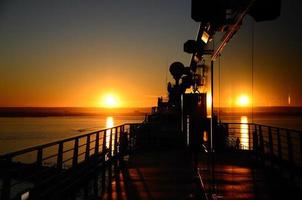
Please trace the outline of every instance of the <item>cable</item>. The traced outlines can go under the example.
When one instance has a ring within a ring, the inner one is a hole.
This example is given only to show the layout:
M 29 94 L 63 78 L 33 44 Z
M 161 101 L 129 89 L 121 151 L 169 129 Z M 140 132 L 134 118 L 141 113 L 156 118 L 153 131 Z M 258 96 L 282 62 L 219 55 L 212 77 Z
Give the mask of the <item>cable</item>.
M 254 118 L 253 114 L 254 116 L 253 110 L 254 112 L 253 108 L 254 104 L 254 21 L 252 21 L 252 44 L 250 45 L 252 45 L 251 49 L 252 47 L 251 52 L 252 50 L 251 55 L 251 57 L 252 61 L 251 59 L 252 77 L 252 93 L 251 97 L 252 95 L 251 108 L 251 122 L 253 123 Z
M 221 120 L 220 116 L 221 102 L 221 59 L 220 61 L 221 55 L 219 55 L 218 66 L 219 64 L 218 68 L 219 72 L 219 76 L 218 79 L 219 77 L 219 82 L 218 86 L 219 88 L 218 87 L 219 93 L 219 102 L 218 115 L 218 119 Z

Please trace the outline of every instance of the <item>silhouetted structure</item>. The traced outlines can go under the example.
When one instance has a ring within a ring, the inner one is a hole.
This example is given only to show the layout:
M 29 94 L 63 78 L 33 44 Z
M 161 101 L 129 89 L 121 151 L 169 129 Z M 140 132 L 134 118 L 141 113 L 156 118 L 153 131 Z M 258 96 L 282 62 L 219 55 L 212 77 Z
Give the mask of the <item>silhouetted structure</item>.
M 246 144 L 239 140 L 241 123 L 219 123 L 217 118 L 212 112 L 212 118 L 208 118 L 207 107 L 207 86 L 206 81 L 209 67 L 205 63 L 205 56 L 211 56 L 211 71 L 213 67 L 213 61 L 221 52 L 223 48 L 240 27 L 244 16 L 249 14 L 257 21 L 270 20 L 280 16 L 280 0 L 214 0 L 210 1 L 192 0 L 192 18 L 200 23 L 200 29 L 196 40 L 189 40 L 184 45 L 184 51 L 193 55 L 190 64 L 187 68 L 180 62 L 172 63 L 169 70 L 176 83 L 168 83 L 168 102 L 158 97 L 158 107 L 152 109 L 151 113 L 142 124 L 127 124 L 33 147 L 1 156 L 1 200 L 12 199 L 74 199 L 78 197 L 84 199 L 215 199 L 221 195 L 225 198 L 232 199 L 246 199 L 291 198 L 300 193 L 302 176 L 302 132 L 251 123 L 245 123 L 248 136 Z M 216 31 L 226 32 L 224 38 L 216 50 L 207 48 Z M 233 176 L 241 177 L 233 180 Z

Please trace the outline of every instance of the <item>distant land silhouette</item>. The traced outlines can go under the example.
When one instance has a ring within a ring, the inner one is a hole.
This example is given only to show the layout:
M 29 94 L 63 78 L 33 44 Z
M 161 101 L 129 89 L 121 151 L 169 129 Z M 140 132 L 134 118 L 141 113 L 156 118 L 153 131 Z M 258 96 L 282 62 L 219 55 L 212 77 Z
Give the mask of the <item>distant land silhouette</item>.
M 102 116 L 106 115 L 117 116 L 128 115 L 126 116 L 144 115 L 150 112 L 151 108 L 150 107 L 140 108 L 113 108 L 107 109 L 109 108 L 85 107 L 0 107 L 0 117 L 40 117 L 63 116 Z
M 111 116 L 130 115 L 145 115 L 150 112 L 151 108 L 150 107 L 128 108 L 113 108 L 109 109 L 107 108 L 87 107 L 0 107 L 0 117 L 40 117 L 63 116 L 96 116 L 113 115 Z M 215 112 L 218 113 L 218 111 L 221 115 L 249 113 L 253 112 L 253 114 L 258 115 L 264 114 L 275 115 L 302 115 L 302 107 L 290 107 L 277 106 L 273 107 L 254 107 L 253 110 L 249 107 L 242 107 L 244 108 L 236 107 L 227 107 L 215 108 Z
M 254 108 L 248 107 L 221 107 L 220 109 L 216 108 L 214 108 L 214 112 L 218 113 L 219 111 L 221 115 L 235 114 L 239 114 L 246 113 L 250 114 L 252 113 L 256 115 L 262 115 L 260 114 L 271 115 L 302 115 L 302 107 L 284 106 L 263 106 L 259 107 L 252 107 Z

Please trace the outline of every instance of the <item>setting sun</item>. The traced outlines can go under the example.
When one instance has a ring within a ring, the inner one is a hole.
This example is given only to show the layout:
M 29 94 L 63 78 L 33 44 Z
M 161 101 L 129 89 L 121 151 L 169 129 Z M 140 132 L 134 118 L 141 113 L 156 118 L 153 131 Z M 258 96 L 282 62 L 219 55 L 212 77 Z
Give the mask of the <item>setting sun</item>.
M 237 105 L 243 107 L 248 106 L 250 102 L 249 99 L 250 98 L 246 95 L 242 95 L 238 97 L 237 101 Z
M 117 95 L 111 94 L 107 94 L 102 97 L 104 98 L 102 98 L 100 103 L 102 107 L 111 108 L 119 107 L 120 105 L 119 99 L 118 99 Z

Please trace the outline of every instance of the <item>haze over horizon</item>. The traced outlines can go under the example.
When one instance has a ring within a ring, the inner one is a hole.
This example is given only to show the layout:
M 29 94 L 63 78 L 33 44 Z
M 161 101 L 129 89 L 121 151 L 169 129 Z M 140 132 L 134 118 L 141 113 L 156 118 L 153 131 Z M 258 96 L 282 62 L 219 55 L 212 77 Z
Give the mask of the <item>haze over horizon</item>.
M 166 96 L 166 85 L 168 81 L 173 81 L 168 70 L 171 63 L 178 60 L 188 66 L 191 56 L 183 52 L 183 44 L 187 39 L 195 39 L 199 25 L 190 18 L 190 1 L 184 0 L 162 1 L 158 0 L 148 1 L 130 0 L 126 1 L 94 0 L 87 1 L 79 0 L 42 1 L 32 0 L 2 0 L 0 6 L 0 107 L 116 107 L 150 107 L 156 105 L 158 96 Z M 230 107 L 236 106 L 237 99 L 244 95 L 253 100 L 253 106 L 302 106 L 302 87 L 301 80 L 302 68 L 299 60 L 302 48 L 302 24 L 301 2 L 297 0 L 288 1 L 282 0 L 282 8 L 281 17 L 275 21 L 256 23 L 248 16 L 244 20 L 242 27 L 225 48 L 220 59 L 215 62 L 215 79 L 214 102 L 215 106 Z M 254 51 L 252 60 L 252 43 L 254 37 Z M 252 68 L 255 77 L 252 81 Z M 215 44 L 220 41 L 215 38 Z

